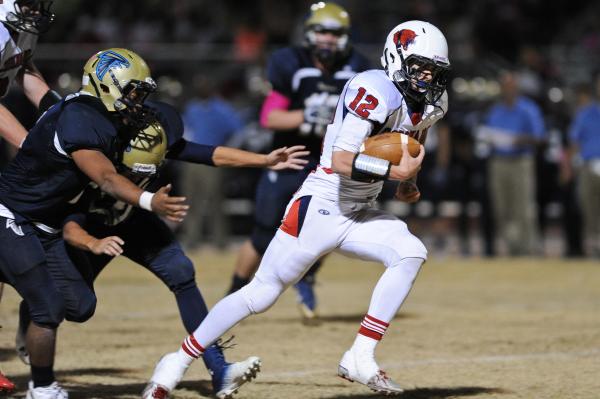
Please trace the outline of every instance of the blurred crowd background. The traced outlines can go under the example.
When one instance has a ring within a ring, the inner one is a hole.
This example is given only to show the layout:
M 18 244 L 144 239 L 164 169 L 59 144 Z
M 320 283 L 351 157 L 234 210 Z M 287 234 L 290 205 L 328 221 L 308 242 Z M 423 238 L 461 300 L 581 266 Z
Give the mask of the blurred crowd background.
M 577 0 L 464 0 L 336 1 L 350 12 L 353 45 L 370 59 L 377 69 L 386 34 L 400 22 L 411 19 L 427 20 L 438 26 L 448 38 L 453 75 L 449 86 L 450 110 L 443 123 L 428 135 L 426 162 L 418 180 L 423 195 L 420 202 L 410 206 L 392 200 L 393 186 L 381 196 L 381 206 L 406 219 L 414 233 L 423 237 L 432 252 L 470 256 L 522 255 L 545 256 L 598 256 L 600 247 L 582 197 L 582 175 L 587 166 L 597 178 L 599 154 L 569 153 L 575 117 L 597 91 L 594 80 L 600 70 L 600 2 Z M 159 85 L 158 97 L 176 105 L 185 117 L 187 139 L 207 144 L 228 145 L 261 152 L 268 151 L 271 134 L 258 125 L 259 109 L 269 86 L 265 78 L 265 63 L 273 49 L 302 41 L 302 24 L 312 1 L 275 1 L 133 0 L 123 1 L 57 0 L 53 6 L 57 21 L 41 39 L 34 60 L 52 87 L 64 95 L 79 90 L 82 65 L 94 52 L 107 47 L 128 47 L 146 58 Z M 163 177 L 188 196 L 195 210 L 181 229 L 182 240 L 190 247 L 204 243 L 225 247 L 251 231 L 254 192 L 259 170 L 234 169 L 218 171 L 207 167 L 171 164 Z M 529 98 L 540 109 L 541 130 L 526 150 L 535 165 L 535 174 L 527 179 L 516 170 L 510 170 L 517 157 L 514 152 L 498 152 L 486 129 L 493 107 L 513 90 Z M 29 127 L 38 117 L 18 90 L 2 101 Z M 522 198 L 528 203 L 519 203 L 498 195 L 498 191 L 521 191 L 531 188 L 534 195 Z M 494 159 L 504 156 L 509 165 L 507 176 L 497 188 L 501 178 Z M 202 168 L 206 183 L 201 184 L 189 177 L 186 168 Z M 513 216 L 522 217 L 522 224 L 504 225 Z M 11 150 L 4 145 L 3 164 L 10 158 Z M 600 125 L 595 143 L 600 149 Z M 520 237 L 527 228 L 527 244 Z

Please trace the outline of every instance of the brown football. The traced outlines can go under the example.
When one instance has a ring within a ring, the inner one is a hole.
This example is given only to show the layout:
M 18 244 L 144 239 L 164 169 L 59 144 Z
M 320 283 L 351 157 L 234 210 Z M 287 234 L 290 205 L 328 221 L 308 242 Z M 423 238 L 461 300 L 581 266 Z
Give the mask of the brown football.
M 379 158 L 389 160 L 393 165 L 398 165 L 402 156 L 402 145 L 404 139 L 408 146 L 408 150 L 412 157 L 416 157 L 420 151 L 420 143 L 415 139 L 403 133 L 397 132 L 389 132 L 369 137 L 363 144 L 364 148 L 361 153 Z

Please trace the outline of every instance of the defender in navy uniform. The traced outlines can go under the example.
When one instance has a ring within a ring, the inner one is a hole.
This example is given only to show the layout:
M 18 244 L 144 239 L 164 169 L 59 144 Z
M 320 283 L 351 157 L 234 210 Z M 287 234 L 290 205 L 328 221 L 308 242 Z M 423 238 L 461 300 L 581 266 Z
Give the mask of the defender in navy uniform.
M 310 15 L 305 22 L 305 42 L 303 46 L 284 48 L 273 53 L 269 62 L 267 71 L 272 90 L 263 104 L 260 119 L 261 125 L 274 131 L 273 143 L 275 147 L 303 144 L 310 151 L 309 162 L 303 171 L 263 172 L 257 188 L 255 210 L 255 226 L 250 240 L 243 244 L 237 262 L 230 293 L 246 285 L 256 270 L 265 251 L 281 222 L 287 203 L 308 175 L 317 165 L 326 128 L 333 118 L 339 95 L 348 79 L 369 68 L 367 60 L 351 48 L 349 41 L 350 19 L 348 13 L 341 7 L 333 3 L 312 4 Z M 318 261 L 297 285 L 300 309 L 305 322 L 315 322 L 314 274 L 320 265 Z
M 152 120 L 153 112 L 142 103 L 156 87 L 145 61 L 135 53 L 125 49 L 111 49 L 97 53 L 84 65 L 83 86 L 81 91 L 50 107 L 31 130 L 17 155 L 0 177 L 0 224 L 5 227 L 0 230 L 0 270 L 4 281 L 12 285 L 25 301 L 31 322 L 26 328 L 26 344 L 30 357 L 32 379 L 29 384 L 27 399 L 68 399 L 68 393 L 55 382 L 53 367 L 57 326 L 65 319 L 80 322 L 87 320 L 95 311 L 96 297 L 68 257 L 65 244 L 59 230 L 62 222 L 69 212 L 69 201 L 76 198 L 92 180 L 106 192 L 125 202 L 151 210 L 174 221 L 180 221 L 185 215 L 187 206 L 183 204 L 184 198 L 168 196 L 169 187 L 164 187 L 154 194 L 143 190 L 118 173 L 114 165 L 131 139 Z
M 208 312 L 207 307 L 196 283 L 193 263 L 185 254 L 170 228 L 155 215 L 117 200 L 102 191 L 92 182 L 78 200 L 76 212 L 68 216 L 64 223 L 63 236 L 69 247 L 71 257 L 91 286 L 93 282 L 113 257 L 122 254 L 152 272 L 174 293 L 182 320 L 188 334 L 195 330 Z M 177 111 L 168 104 L 148 102 L 158 116 L 158 122 L 152 124 L 132 141 L 124 153 L 121 172 L 145 190 L 154 186 L 165 158 L 215 166 L 270 167 L 274 169 L 293 168 L 301 169 L 307 161 L 299 157 L 305 154 L 302 146 L 278 149 L 267 155 L 263 155 L 221 146 L 215 147 L 188 142 L 183 139 L 183 123 Z M 216 344 L 207 349 L 203 359 L 212 377 L 214 393 L 220 398 L 230 397 L 242 384 L 251 380 L 259 370 L 261 360 L 253 356 L 241 362 L 230 364 L 225 361 L 221 348 Z

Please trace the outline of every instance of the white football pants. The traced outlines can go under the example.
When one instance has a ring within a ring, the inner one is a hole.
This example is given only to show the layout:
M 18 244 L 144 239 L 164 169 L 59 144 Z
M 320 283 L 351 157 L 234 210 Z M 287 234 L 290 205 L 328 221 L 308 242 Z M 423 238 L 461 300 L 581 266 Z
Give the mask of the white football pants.
M 193 334 L 198 343 L 206 348 L 232 327 L 251 314 L 264 312 L 273 305 L 286 288 L 300 279 L 315 261 L 327 253 L 334 251 L 369 261 L 383 262 L 387 269 L 382 275 L 373 292 L 368 314 L 387 323 L 392 319 L 408 294 L 421 265 L 426 260 L 427 252 L 421 241 L 409 232 L 406 223 L 383 211 L 374 209 L 364 204 L 341 204 L 312 196 L 298 197 L 293 198 L 289 205 L 282 225 L 267 248 L 255 277 L 248 285 L 218 302 Z

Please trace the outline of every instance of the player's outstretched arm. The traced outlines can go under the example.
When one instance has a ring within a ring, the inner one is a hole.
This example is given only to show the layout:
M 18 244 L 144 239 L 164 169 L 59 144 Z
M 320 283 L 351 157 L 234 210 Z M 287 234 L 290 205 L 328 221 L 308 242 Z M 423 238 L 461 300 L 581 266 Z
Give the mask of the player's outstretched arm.
M 19 148 L 25 139 L 27 135 L 27 131 L 11 112 L 3 105 L 0 104 L 0 136 L 6 140 L 15 147 Z
M 304 146 L 283 147 L 275 150 L 268 154 L 260 154 L 229 147 L 217 146 L 213 154 L 212 159 L 215 166 L 244 167 L 270 167 L 277 170 L 286 168 L 297 169 L 302 169 L 307 161 L 301 157 L 308 155 L 309 151 L 304 151 Z
M 178 222 L 182 221 L 186 214 L 189 206 L 184 204 L 186 197 L 172 197 L 168 195 L 171 189 L 170 184 L 161 188 L 155 193 L 145 192 L 125 177 L 118 174 L 114 166 L 104 154 L 97 150 L 81 149 L 71 153 L 72 158 L 80 169 L 105 192 L 119 200 L 123 201 L 127 203 L 156 213 L 170 220 Z
M 119 236 L 113 236 L 102 238 L 102 239 L 92 236 L 75 221 L 68 221 L 63 227 L 63 239 L 70 245 L 80 249 L 94 253 L 96 255 L 102 255 L 117 256 L 123 253 L 122 245 L 124 245 L 124 241 Z

